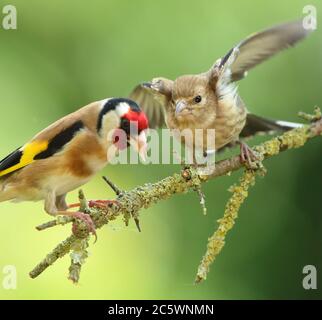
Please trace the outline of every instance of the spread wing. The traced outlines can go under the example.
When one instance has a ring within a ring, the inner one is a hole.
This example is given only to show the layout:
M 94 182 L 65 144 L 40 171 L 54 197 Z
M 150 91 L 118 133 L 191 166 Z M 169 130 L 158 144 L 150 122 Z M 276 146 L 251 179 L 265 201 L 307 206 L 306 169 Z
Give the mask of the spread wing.
M 144 83 L 146 84 L 141 84 L 136 87 L 135 88 L 130 95 L 129 98 L 135 101 L 141 108 L 146 115 L 149 121 L 149 128 L 159 128 L 165 126 L 165 113 L 164 108 L 161 101 L 156 97 L 152 89 L 150 88 L 150 84 Z
M 246 75 L 247 71 L 284 49 L 291 47 L 308 35 L 312 30 L 304 29 L 302 20 L 300 20 L 276 26 L 254 34 L 250 36 L 241 42 L 235 47 L 239 52 L 235 60 L 231 65 L 232 79 L 234 81 L 240 80 Z M 226 62 L 233 50 L 232 50 L 221 60 Z
M 44 130 L 32 140 L 20 148 L 19 148 L 0 161 L 0 177 L 16 171 L 27 166 L 33 162 L 38 160 L 45 159 L 59 152 L 84 126 L 83 121 L 75 121 L 72 119 L 67 119 L 63 118 L 51 126 Z
M 158 78 L 154 78 L 151 82 L 139 84 L 132 92 L 129 97 L 133 100 L 138 103 L 147 116 L 149 120 L 149 124 L 150 128 L 157 128 L 166 126 L 166 116 L 165 109 L 168 105 L 172 95 L 173 81 L 165 78 L 160 77 Z

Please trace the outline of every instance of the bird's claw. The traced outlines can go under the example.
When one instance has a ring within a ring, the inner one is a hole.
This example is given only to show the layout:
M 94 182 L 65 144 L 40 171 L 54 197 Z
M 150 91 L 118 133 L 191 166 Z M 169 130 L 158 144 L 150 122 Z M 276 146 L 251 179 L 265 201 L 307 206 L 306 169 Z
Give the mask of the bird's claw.
M 248 168 L 253 168 L 257 167 L 256 163 L 261 160 L 259 158 L 252 148 L 250 147 L 245 143 L 244 142 L 240 142 L 240 156 L 241 162 L 245 164 Z
M 98 207 L 104 209 L 105 209 L 112 204 L 116 204 L 119 203 L 115 200 L 91 200 L 89 201 L 88 202 L 88 206 L 89 208 Z M 80 203 L 69 204 L 68 207 L 69 209 L 78 207 L 78 208 L 80 207 Z
M 95 243 L 97 239 L 97 237 L 95 225 L 92 219 L 88 214 L 81 212 L 75 212 L 70 215 L 75 219 L 78 219 L 84 222 L 86 225 L 89 233 L 93 234 L 95 237 Z M 75 236 L 78 232 L 78 228 L 76 224 L 74 222 L 73 224 L 72 231 Z
M 91 200 L 88 202 L 88 206 L 91 208 L 96 207 L 103 209 L 105 209 L 114 204 L 118 204 L 118 201 L 116 200 Z
M 82 221 L 86 224 L 88 232 L 94 235 L 95 237 L 95 242 L 97 241 L 97 237 L 95 225 L 92 219 L 88 214 L 81 212 L 75 212 L 69 215 L 73 217 L 73 218 L 78 219 Z M 97 207 L 102 209 L 106 209 L 107 208 L 111 205 L 117 203 L 119 203 L 115 200 L 92 200 L 88 201 L 88 208 L 90 208 Z M 73 223 L 72 231 L 75 235 L 79 233 L 78 227 L 76 223 Z M 71 208 L 80 207 L 80 203 L 76 203 L 68 206 L 68 208 Z

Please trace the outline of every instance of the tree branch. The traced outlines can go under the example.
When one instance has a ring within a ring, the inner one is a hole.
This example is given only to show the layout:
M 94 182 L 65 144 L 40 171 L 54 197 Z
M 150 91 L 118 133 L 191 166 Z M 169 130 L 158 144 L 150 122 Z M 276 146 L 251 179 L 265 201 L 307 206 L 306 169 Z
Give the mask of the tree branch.
M 139 213 L 142 208 L 147 208 L 160 201 L 167 199 L 175 194 L 198 190 L 199 195 L 202 195 L 200 187 L 206 181 L 226 175 L 245 167 L 238 155 L 234 157 L 216 162 L 214 171 L 209 175 L 200 175 L 194 168 L 186 167 L 181 172 L 165 178 L 160 181 L 139 186 L 130 191 L 122 191 L 106 178 L 103 178 L 115 192 L 117 196 L 116 201 L 110 203 L 106 208 L 98 207 L 89 208 L 81 190 L 79 194 L 81 210 L 90 215 L 97 229 L 122 216 L 126 226 L 131 218 L 138 223 Z M 74 233 L 55 247 L 30 273 L 30 278 L 36 278 L 59 258 L 63 257 L 70 252 L 71 264 L 69 270 L 69 278 L 74 282 L 78 282 L 80 270 L 87 256 L 88 241 L 90 236 L 84 222 L 76 220 L 74 224 L 78 227 L 73 229 Z M 306 142 L 322 133 L 322 121 L 320 112 L 317 107 L 313 116 L 305 115 L 311 124 L 287 132 L 282 135 L 273 138 L 253 148 L 261 161 L 279 154 L 280 152 L 295 148 L 302 147 Z M 230 221 L 233 225 L 233 221 L 237 216 L 238 209 L 247 196 L 244 192 L 254 181 L 255 170 L 248 168 L 242 178 L 240 188 L 235 187 L 233 194 L 226 207 L 223 223 Z M 219 228 L 209 240 L 207 251 L 199 267 L 196 282 L 200 282 L 205 279 L 210 265 L 223 246 L 225 235 L 232 225 L 228 228 L 218 237 L 218 231 L 224 224 L 220 224 Z M 74 221 L 69 217 L 57 217 L 57 219 L 43 224 L 36 228 L 42 230 L 58 225 L 62 225 Z M 231 205 L 236 202 L 239 198 L 238 205 L 231 211 Z M 200 200 L 204 202 L 203 196 Z

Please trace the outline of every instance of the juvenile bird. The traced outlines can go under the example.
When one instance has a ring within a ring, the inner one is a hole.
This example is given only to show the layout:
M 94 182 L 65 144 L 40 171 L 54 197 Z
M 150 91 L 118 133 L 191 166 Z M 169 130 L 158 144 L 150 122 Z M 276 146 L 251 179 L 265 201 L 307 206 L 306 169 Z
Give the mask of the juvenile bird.
M 192 149 L 201 150 L 204 155 L 218 150 L 231 143 L 238 142 L 240 137 L 252 135 L 258 131 L 285 130 L 298 126 L 298 124 L 270 120 L 250 114 L 238 93 L 235 81 L 245 78 L 248 70 L 282 50 L 294 45 L 310 32 L 303 28 L 302 21 L 297 21 L 276 26 L 250 36 L 235 46 L 222 58 L 217 60 L 213 66 L 206 72 L 195 75 L 183 75 L 173 81 L 165 78 L 155 78 L 150 82 L 138 85 L 129 96 L 138 103 L 147 114 L 151 128 L 161 127 L 165 124 L 171 129 L 182 131 L 186 129 L 203 129 L 203 139 L 193 139 Z M 241 160 L 250 161 L 254 156 L 250 148 L 245 143 L 241 142 Z M 207 141 L 207 129 L 215 129 L 215 134 L 210 137 L 211 141 Z M 213 146 L 212 150 L 207 150 L 206 145 Z
M 65 198 L 67 193 L 79 187 L 89 181 L 97 172 L 103 168 L 120 149 L 125 149 L 130 143 L 143 159 L 146 151 L 146 130 L 148 126 L 148 121 L 145 115 L 133 100 L 121 98 L 111 98 L 94 102 L 60 119 L 39 133 L 28 142 L 9 155 L 0 162 L 0 202 L 11 200 L 16 201 L 33 201 L 44 200 L 45 206 L 45 211 L 51 215 L 71 215 L 84 221 L 88 226 L 91 232 L 96 233 L 93 224 L 88 215 L 78 212 L 66 211 L 69 207 L 66 203 Z M 125 141 L 121 141 L 122 133 Z

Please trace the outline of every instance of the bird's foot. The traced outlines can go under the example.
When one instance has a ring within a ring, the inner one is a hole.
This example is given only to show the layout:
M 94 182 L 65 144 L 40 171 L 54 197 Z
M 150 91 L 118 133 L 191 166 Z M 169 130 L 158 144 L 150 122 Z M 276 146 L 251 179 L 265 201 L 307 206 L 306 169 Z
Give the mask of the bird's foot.
M 84 222 L 86 225 L 89 233 L 92 233 L 97 238 L 95 225 L 92 219 L 88 214 L 81 212 L 73 212 L 71 215 L 73 218 L 78 219 Z M 75 223 L 74 222 L 72 229 L 72 230 L 74 234 L 77 233 L 77 227 Z
M 80 203 L 75 203 L 67 205 L 67 209 L 78 208 L 80 207 Z
M 88 205 L 90 208 L 97 207 L 104 209 L 106 209 L 109 205 L 113 204 L 117 204 L 118 203 L 117 200 L 90 200 L 89 202 L 88 200 Z M 76 203 L 68 205 L 68 209 L 74 208 L 78 208 L 80 207 L 80 203 Z
M 92 219 L 88 214 L 81 212 L 60 211 L 59 214 L 74 217 L 72 218 L 78 219 L 84 222 L 87 227 L 88 232 L 94 235 L 96 240 L 98 238 L 97 237 L 95 225 Z M 116 204 L 119 202 L 115 200 L 92 200 L 88 201 L 88 208 L 90 208 L 97 207 L 102 209 L 106 209 L 107 208 L 112 204 Z M 78 225 L 74 223 L 73 224 L 72 230 L 73 234 L 79 234 Z M 75 204 L 70 204 L 69 203 L 68 208 L 78 208 L 80 207 L 80 203 L 73 203 Z
M 243 142 L 239 142 L 240 144 L 240 156 L 241 162 L 245 164 L 248 168 L 257 168 L 257 167 L 256 163 L 261 160 L 259 158 L 252 148 L 247 145 L 247 144 Z
M 95 236 L 96 240 L 97 238 L 97 237 L 95 225 L 90 215 L 83 212 L 78 212 L 80 211 L 75 212 L 67 211 L 58 211 L 58 215 L 68 216 L 74 218 L 74 219 L 78 219 L 84 222 L 87 228 L 87 231 Z M 72 231 L 74 235 L 79 234 L 79 232 L 77 224 L 75 224 L 75 220 L 72 227 Z
M 89 208 L 96 207 L 100 208 L 105 209 L 110 206 L 114 204 L 118 204 L 118 201 L 116 200 L 90 200 L 88 203 Z

